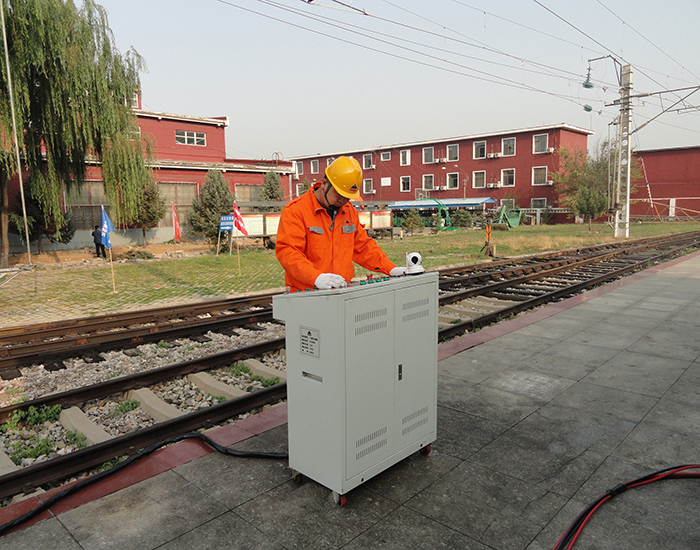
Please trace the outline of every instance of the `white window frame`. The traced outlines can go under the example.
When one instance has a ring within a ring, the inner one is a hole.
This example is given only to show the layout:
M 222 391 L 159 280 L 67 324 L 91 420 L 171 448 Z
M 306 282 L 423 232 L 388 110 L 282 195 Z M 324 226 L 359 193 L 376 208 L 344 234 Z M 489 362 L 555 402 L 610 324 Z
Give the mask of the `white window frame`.
M 411 190 L 411 176 L 401 176 L 400 179 L 400 192 L 410 192 Z
M 202 132 L 198 132 L 183 130 L 175 130 L 175 134 L 176 144 L 181 145 L 187 145 L 202 146 L 206 147 L 206 133 Z
M 547 149 L 549 148 L 548 140 L 549 134 L 537 134 L 533 135 L 533 154 L 543 154 L 547 153 Z M 538 138 L 541 138 L 544 137 L 544 147 L 540 148 L 543 150 L 538 150 Z
M 452 190 L 459 189 L 459 173 L 457 172 L 446 173 L 446 186 L 448 190 Z
M 500 206 L 506 205 L 507 207 L 511 209 L 515 209 L 515 199 L 513 198 L 503 198 L 505 199 L 500 199 Z
M 516 138 L 514 137 L 509 137 L 507 138 L 502 138 L 502 143 L 501 148 L 502 156 L 515 156 L 516 152 Z M 506 142 L 511 142 L 512 140 L 512 153 L 507 153 L 506 150 Z
M 380 158 L 382 162 L 390 161 L 391 159 L 391 151 L 382 151 L 380 154 Z
M 543 209 L 547 207 L 547 199 L 545 198 L 531 198 L 531 203 L 530 208 Z M 545 205 L 541 206 L 538 206 L 534 205 L 535 201 L 543 201 Z
M 391 185 L 391 177 L 381 177 L 380 180 L 380 186 L 385 187 L 390 187 Z
M 311 160 L 311 169 L 310 167 L 311 174 L 318 174 L 319 172 L 319 163 L 318 159 L 313 159 L 315 160 Z
M 477 189 L 482 189 L 486 187 L 486 171 L 475 171 L 473 172 L 472 173 L 472 188 Z M 479 173 L 483 175 L 483 179 L 480 186 L 477 183 Z
M 371 169 L 373 168 L 372 159 L 372 155 L 373 154 L 369 153 L 367 154 L 363 154 L 363 168 L 364 170 Z
M 424 174 L 422 177 L 422 189 L 425 190 L 435 190 L 435 181 L 434 174 Z M 426 183 L 430 180 L 430 187 L 426 187 Z
M 435 162 L 434 147 L 424 147 L 422 150 L 422 160 L 423 164 L 432 164 Z
M 475 141 L 473 144 L 473 158 L 474 160 L 481 159 L 485 159 L 486 157 L 486 143 L 485 139 L 480 141 Z M 481 156 L 477 156 L 477 150 L 478 146 L 480 149 L 480 144 L 483 144 L 483 155 Z
M 336 158 L 330 157 L 326 159 L 326 167 L 330 166 L 335 159 Z
M 296 175 L 299 176 L 303 175 L 303 161 L 296 161 L 295 165 Z
M 501 172 L 501 187 L 515 187 L 515 169 L 513 168 L 509 168 L 507 169 L 502 169 Z M 511 173 L 512 171 L 512 179 L 513 183 L 509 185 L 507 184 L 506 183 L 506 173 Z
M 370 178 L 366 178 L 368 179 L 363 179 L 363 184 L 362 182 L 363 190 L 363 194 L 375 194 L 375 191 L 373 187 L 373 180 Z
M 548 179 L 548 166 L 538 166 L 532 168 L 532 186 L 546 186 Z M 542 183 L 536 183 L 536 172 L 540 172 L 544 169 L 544 178 Z
M 411 163 L 411 151 L 410 149 L 400 150 L 400 166 L 409 166 Z
M 451 144 L 446 146 L 446 157 L 448 162 L 454 162 L 459 160 L 459 144 Z
M 297 183 L 296 186 L 296 196 L 298 197 L 302 195 L 303 194 L 303 190 L 304 184 L 302 183 Z

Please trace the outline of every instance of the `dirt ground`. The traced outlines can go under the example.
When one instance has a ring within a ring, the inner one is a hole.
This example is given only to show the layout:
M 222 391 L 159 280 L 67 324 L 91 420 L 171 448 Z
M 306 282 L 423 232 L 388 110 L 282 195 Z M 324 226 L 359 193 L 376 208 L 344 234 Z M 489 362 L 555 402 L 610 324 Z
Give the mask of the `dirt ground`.
M 158 258 L 177 257 L 192 257 L 209 253 L 215 247 L 203 242 L 194 243 L 162 244 L 150 244 L 146 246 L 114 246 L 112 252 L 114 260 L 129 258 L 138 259 L 137 254 L 141 251 L 147 252 Z M 101 261 L 96 258 L 94 247 L 80 249 L 44 252 L 40 255 L 32 252 L 31 259 L 34 265 L 52 266 L 71 265 L 69 266 L 83 265 L 87 266 L 97 264 Z M 9 260 L 10 266 L 27 265 L 27 253 L 10 255 Z M 107 253 L 109 259 L 109 249 Z

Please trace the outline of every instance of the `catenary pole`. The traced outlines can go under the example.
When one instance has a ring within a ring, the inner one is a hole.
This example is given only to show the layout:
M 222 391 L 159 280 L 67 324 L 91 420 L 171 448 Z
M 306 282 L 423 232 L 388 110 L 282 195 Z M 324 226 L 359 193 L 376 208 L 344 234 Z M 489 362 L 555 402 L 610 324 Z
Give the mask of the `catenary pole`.
M 23 215 L 25 235 L 27 250 L 27 260 L 29 265 L 31 265 L 31 257 L 29 237 L 29 233 L 23 184 L 22 171 L 19 150 L 13 95 L 9 56 L 4 15 L 4 2 L 0 0 L 0 24 L 2 31 L 7 77 L 11 117 L 13 130 L 13 138 L 15 149 L 17 171 L 19 178 L 19 184 Z
M 621 69 L 620 111 L 619 132 L 618 162 L 615 192 L 615 224 L 614 237 L 619 238 L 629 238 L 630 212 L 631 145 L 630 140 L 631 113 L 632 110 L 630 96 L 632 88 L 632 65 L 624 65 Z

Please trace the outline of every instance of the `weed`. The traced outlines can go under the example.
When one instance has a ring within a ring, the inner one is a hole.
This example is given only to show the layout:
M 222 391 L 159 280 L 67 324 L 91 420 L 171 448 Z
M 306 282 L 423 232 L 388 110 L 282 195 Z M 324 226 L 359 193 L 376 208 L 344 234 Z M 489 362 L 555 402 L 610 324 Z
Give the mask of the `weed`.
M 79 432 L 68 431 L 65 436 L 66 441 L 70 444 L 76 446 L 80 449 L 87 447 L 86 440 L 86 436 Z
M 37 458 L 40 456 L 46 455 L 54 451 L 54 446 L 50 439 L 45 438 L 38 440 L 27 440 L 30 442 L 36 442 L 36 445 L 33 446 L 20 441 L 16 441 L 11 444 L 9 450 L 9 457 L 16 465 L 20 465 L 23 458 Z
M 44 424 L 46 422 L 56 422 L 58 419 L 62 408 L 60 404 L 58 404 L 50 407 L 45 405 L 38 409 L 31 405 L 26 412 L 25 423 L 29 426 Z
M 212 396 L 212 397 L 216 403 L 222 403 L 226 401 L 227 400 L 225 396 Z
M 277 377 L 266 379 L 258 375 L 254 375 L 250 378 L 254 381 L 260 382 L 263 388 L 269 387 L 280 383 L 280 379 Z
M 99 471 L 104 471 L 108 470 L 112 468 L 124 460 L 127 457 L 117 457 L 112 460 L 104 463 L 99 467 Z
M 174 347 L 173 345 L 167 342 L 162 340 L 163 341 L 159 341 L 157 345 L 158 348 L 167 349 Z
M 0 429 L 4 432 L 12 431 L 16 430 L 18 426 L 22 419 L 26 416 L 26 412 L 21 410 L 15 410 L 9 418 L 7 422 L 1 425 L 0 424 Z
M 243 364 L 238 363 L 233 363 L 229 368 L 228 366 L 227 371 L 231 373 L 235 376 L 241 376 L 244 374 L 250 375 L 252 371 L 249 367 Z
M 140 402 L 136 400 L 131 399 L 127 399 L 118 405 L 117 410 L 118 412 L 113 415 L 115 416 L 119 416 L 119 414 L 125 414 L 134 410 L 140 406 Z
M 8 395 L 15 395 L 19 393 L 23 393 L 23 391 L 19 389 L 13 387 L 9 387 L 5 389 L 5 393 Z

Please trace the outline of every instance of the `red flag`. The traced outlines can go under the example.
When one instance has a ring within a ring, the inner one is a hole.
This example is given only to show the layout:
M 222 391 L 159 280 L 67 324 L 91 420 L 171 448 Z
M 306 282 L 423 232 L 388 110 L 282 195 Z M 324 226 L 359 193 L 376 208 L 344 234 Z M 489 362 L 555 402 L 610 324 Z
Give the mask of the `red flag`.
M 177 243 L 181 242 L 181 235 L 179 222 L 177 216 L 176 210 L 174 206 L 174 203 L 171 203 L 172 207 L 173 222 L 174 228 L 174 238 Z
M 233 206 L 234 218 L 234 223 L 236 227 L 243 235 L 248 236 L 248 233 L 244 223 L 244 221 L 239 210 L 235 201 L 234 202 Z

